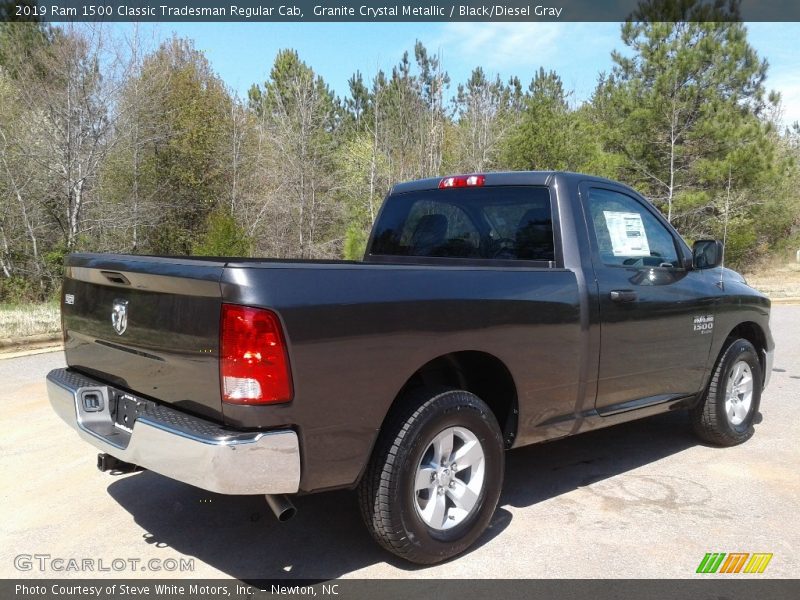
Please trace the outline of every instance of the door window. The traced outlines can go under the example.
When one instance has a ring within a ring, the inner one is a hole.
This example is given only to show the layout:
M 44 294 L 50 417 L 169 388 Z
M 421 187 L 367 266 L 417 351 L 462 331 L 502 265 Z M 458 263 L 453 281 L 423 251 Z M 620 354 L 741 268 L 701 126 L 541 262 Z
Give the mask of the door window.
M 638 201 L 631 197 L 615 191 L 599 188 L 591 188 L 589 192 L 589 210 L 602 263 L 608 266 L 631 266 L 672 267 L 679 266 L 678 255 L 672 234 L 655 216 Z

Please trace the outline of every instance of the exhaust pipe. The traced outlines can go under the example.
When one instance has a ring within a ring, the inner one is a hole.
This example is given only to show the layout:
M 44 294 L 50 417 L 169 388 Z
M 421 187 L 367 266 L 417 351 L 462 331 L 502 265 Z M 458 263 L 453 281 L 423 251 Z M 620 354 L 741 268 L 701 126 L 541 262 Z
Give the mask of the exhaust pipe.
M 285 522 L 294 517 L 297 511 L 293 504 L 286 495 L 275 495 L 267 494 L 265 497 L 268 505 L 277 518 L 279 522 Z

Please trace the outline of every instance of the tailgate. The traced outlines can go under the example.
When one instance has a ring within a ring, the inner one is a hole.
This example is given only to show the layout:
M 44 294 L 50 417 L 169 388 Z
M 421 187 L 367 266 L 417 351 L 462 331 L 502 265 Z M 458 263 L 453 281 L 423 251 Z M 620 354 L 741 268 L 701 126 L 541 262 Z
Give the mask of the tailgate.
M 72 254 L 67 259 L 62 297 L 62 309 L 66 359 L 69 366 L 114 385 L 216 420 L 222 419 L 218 361 L 221 294 L 219 282 L 225 263 L 183 258 L 88 254 Z

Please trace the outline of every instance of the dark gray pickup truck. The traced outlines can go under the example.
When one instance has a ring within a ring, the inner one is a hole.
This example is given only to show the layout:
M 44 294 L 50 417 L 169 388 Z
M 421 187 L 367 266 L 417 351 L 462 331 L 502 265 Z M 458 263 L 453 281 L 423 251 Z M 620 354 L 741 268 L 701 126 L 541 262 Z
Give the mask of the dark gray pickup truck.
M 702 439 L 726 447 L 749 439 L 770 372 L 774 347 L 769 327 L 770 302 L 736 273 L 721 267 L 722 244 L 708 239 L 690 248 L 655 208 L 631 188 L 603 179 L 571 173 L 523 172 L 448 177 L 397 184 L 389 195 L 375 224 L 363 262 L 72 254 L 68 258 L 61 302 L 67 367 L 48 374 L 49 397 L 56 412 L 101 453 L 97 464 L 103 470 L 134 465 L 222 494 L 263 494 L 280 519 L 295 512 L 287 495 L 356 487 L 364 518 L 379 544 L 412 562 L 433 563 L 463 552 L 486 528 L 498 503 L 503 479 L 505 450 L 683 408 Z

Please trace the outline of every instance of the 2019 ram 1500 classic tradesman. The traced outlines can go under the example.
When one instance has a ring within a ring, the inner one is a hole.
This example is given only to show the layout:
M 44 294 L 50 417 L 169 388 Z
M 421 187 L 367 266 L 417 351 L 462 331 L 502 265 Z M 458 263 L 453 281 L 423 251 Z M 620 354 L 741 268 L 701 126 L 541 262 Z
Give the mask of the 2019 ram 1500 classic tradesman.
M 485 529 L 499 500 L 504 470 L 504 450 L 683 408 L 702 439 L 725 447 L 748 440 L 771 369 L 773 342 L 769 327 L 770 301 L 721 264 L 721 243 L 711 240 L 697 242 L 692 251 L 650 202 L 626 186 L 600 178 L 561 172 L 518 172 L 427 179 L 396 185 L 380 209 L 363 262 L 159 257 L 76 253 L 67 258 L 62 303 L 67 368 L 48 374 L 49 397 L 57 413 L 100 451 L 100 468 L 133 464 L 211 491 L 228 494 L 264 494 L 279 518 L 294 512 L 287 495 L 356 487 L 364 519 L 378 543 L 413 562 L 432 563 L 463 552 Z

